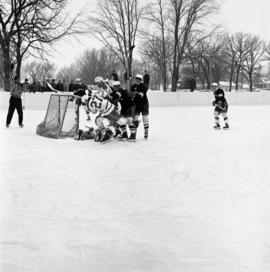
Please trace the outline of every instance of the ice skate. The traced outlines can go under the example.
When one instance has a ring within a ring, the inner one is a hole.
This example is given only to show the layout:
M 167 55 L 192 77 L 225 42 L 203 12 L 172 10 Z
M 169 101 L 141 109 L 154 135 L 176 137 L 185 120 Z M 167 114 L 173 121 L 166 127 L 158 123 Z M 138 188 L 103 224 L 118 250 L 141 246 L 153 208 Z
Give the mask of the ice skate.
M 101 139 L 100 138 L 100 143 L 103 144 L 107 143 L 113 140 L 113 134 L 111 130 L 106 130 Z
M 131 133 L 129 138 L 128 139 L 129 142 L 135 142 L 136 140 L 136 133 L 134 132 L 132 133 Z
M 128 137 L 127 132 L 123 132 L 123 134 L 122 132 L 118 138 L 119 141 L 124 141 L 128 139 Z
M 83 133 L 83 130 L 79 129 L 75 137 L 75 140 L 80 140 Z
M 114 139 L 118 138 L 121 133 L 122 132 L 118 129 L 117 128 L 113 137 L 116 138 Z
M 144 139 L 147 140 L 148 138 L 148 131 L 146 129 L 144 132 Z
M 214 127 L 215 130 L 220 130 L 221 129 L 219 124 L 216 124 Z
M 225 130 L 229 130 L 229 125 L 228 124 L 224 124 L 226 125 L 222 128 Z

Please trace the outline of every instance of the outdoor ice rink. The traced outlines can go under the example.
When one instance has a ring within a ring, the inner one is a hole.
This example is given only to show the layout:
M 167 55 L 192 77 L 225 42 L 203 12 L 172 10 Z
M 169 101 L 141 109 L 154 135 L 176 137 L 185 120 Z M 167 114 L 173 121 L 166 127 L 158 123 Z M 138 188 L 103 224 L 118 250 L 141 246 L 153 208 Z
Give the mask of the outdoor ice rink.
M 150 107 L 150 140 L 144 141 L 142 125 L 139 129 L 136 143 L 114 141 L 105 145 L 91 141 L 57 140 L 40 137 L 35 134 L 36 127 L 44 118 L 46 110 L 26 109 L 24 113 L 24 129 L 18 128 L 16 111 L 9 129 L 5 128 L 6 108 L 0 111 L 1 168 L 0 199 L 0 272 L 270 272 L 270 105 L 230 105 L 229 112 L 230 131 L 213 131 L 213 108 L 209 106 Z

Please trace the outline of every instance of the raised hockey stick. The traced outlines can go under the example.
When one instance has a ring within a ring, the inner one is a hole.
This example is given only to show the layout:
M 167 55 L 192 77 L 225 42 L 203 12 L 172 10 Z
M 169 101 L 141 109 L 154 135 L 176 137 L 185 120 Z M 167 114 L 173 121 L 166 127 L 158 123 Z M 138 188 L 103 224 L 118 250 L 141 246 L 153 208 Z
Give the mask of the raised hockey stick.
M 56 89 L 48 82 L 47 81 L 47 85 L 50 89 L 51 90 L 56 93 L 59 93 L 68 94 L 66 93 Z M 69 95 L 75 97 L 76 98 L 80 98 L 81 100 L 81 97 L 80 96 L 68 93 Z
M 48 81 L 47 84 L 47 85 L 50 89 L 51 90 L 56 93 L 60 92 L 54 88 Z

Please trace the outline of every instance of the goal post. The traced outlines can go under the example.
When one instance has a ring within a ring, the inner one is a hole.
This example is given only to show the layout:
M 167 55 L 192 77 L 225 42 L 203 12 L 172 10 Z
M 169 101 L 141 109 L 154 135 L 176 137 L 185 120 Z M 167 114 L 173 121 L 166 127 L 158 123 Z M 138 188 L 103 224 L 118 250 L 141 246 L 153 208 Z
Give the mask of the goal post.
M 37 126 L 36 133 L 41 136 L 58 139 L 60 138 L 73 137 L 76 135 L 79 125 L 79 114 L 76 110 L 75 104 L 73 101 L 74 96 L 67 94 L 51 94 L 44 121 Z

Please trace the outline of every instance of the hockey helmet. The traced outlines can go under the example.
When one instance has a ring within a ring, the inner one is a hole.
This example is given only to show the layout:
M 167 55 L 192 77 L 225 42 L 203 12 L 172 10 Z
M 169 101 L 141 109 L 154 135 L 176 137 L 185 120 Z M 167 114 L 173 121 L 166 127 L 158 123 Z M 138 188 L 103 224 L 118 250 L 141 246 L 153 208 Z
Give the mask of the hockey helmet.
M 143 76 L 141 74 L 137 74 L 135 78 L 138 79 L 143 80 Z
M 116 86 L 120 86 L 120 84 L 121 86 L 120 81 L 113 81 L 112 85 L 115 87 Z
M 211 87 L 218 87 L 219 86 L 218 83 L 214 82 L 211 84 Z
M 103 78 L 101 76 L 97 76 L 94 81 L 96 82 L 94 83 L 102 83 L 103 82 Z

